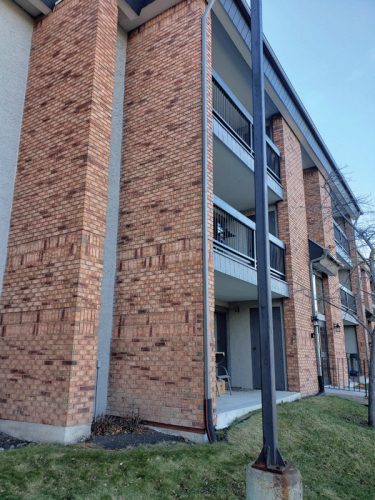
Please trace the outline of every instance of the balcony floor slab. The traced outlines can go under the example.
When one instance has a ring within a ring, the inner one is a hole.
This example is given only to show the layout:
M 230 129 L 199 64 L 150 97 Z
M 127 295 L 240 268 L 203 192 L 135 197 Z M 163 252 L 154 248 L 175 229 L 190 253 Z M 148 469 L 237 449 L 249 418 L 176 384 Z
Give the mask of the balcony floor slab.
M 261 402 L 261 390 L 252 390 L 250 391 L 232 391 L 232 395 L 227 393 L 217 398 L 217 418 L 216 429 L 218 430 L 226 428 L 237 419 L 243 417 L 249 413 L 258 410 L 262 407 Z M 277 404 L 296 401 L 301 398 L 301 394 L 297 392 L 281 391 L 276 391 L 276 400 Z
M 220 300 L 231 302 L 236 301 L 257 300 L 257 271 L 253 268 L 237 261 L 229 256 L 214 252 L 215 286 L 215 296 Z M 289 296 L 289 288 L 287 283 L 281 280 L 271 277 L 271 290 L 273 298 L 283 298 Z
M 345 311 L 342 311 L 341 313 L 344 325 L 351 325 L 355 326 L 359 324 L 359 323 L 355 316 L 355 312 L 353 312 L 349 310 Z

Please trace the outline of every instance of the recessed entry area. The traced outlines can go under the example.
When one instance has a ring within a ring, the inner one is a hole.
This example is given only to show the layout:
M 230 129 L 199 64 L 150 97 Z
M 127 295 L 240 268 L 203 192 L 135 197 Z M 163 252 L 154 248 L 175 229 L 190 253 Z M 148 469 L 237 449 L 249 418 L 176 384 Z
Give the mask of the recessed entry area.
M 261 369 L 259 323 L 259 312 L 257 303 L 248 301 L 217 305 L 215 315 L 215 335 L 217 359 L 217 376 L 228 375 L 232 392 L 238 390 L 244 391 L 261 389 Z M 282 391 L 287 390 L 284 332 L 282 306 L 281 302 L 273 301 L 273 326 L 275 358 L 275 375 L 276 389 Z
M 247 165 L 222 142 L 218 137 L 214 135 L 213 142 L 214 172 L 214 193 L 233 207 L 240 211 L 253 210 L 255 206 L 254 173 L 254 168 L 253 159 L 249 155 L 249 164 Z M 270 205 L 276 203 L 283 198 L 280 196 L 281 186 L 277 193 L 269 187 L 268 192 L 268 201 Z M 272 184 L 277 181 L 269 180 Z

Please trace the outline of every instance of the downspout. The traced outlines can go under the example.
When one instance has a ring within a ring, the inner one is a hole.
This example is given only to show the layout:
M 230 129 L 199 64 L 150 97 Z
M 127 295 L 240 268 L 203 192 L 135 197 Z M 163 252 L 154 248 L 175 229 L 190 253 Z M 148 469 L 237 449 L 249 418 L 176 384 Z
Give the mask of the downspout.
M 207 186 L 208 182 L 207 165 L 207 146 L 208 142 L 207 135 L 207 65 L 207 19 L 213 7 L 215 0 L 210 0 L 206 8 L 202 17 L 202 45 L 201 49 L 202 65 L 202 229 L 203 271 L 203 301 L 204 315 L 203 324 L 204 346 L 204 401 L 205 427 L 210 444 L 216 440 L 216 432 L 213 423 L 213 413 L 211 383 L 211 351 L 209 325 L 210 321 L 209 304 L 209 295 L 208 272 L 209 262 L 208 239 L 208 227 Z
M 318 317 L 317 296 L 313 270 L 313 264 L 320 261 L 320 257 L 315 259 L 310 260 L 310 282 L 312 297 L 312 320 L 314 328 L 314 338 L 316 359 L 319 391 L 319 395 L 320 394 L 324 393 L 324 385 L 322 367 L 321 354 L 320 331 Z

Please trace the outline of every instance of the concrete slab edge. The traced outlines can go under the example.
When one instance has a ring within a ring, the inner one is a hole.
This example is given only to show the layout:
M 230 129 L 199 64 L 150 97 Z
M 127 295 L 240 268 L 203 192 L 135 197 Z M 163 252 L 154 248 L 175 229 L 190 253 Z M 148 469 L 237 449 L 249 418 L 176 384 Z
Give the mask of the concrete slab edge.
M 192 432 L 185 431 L 169 428 L 153 426 L 146 426 L 149 428 L 158 432 L 183 438 L 187 440 L 198 444 L 207 443 L 208 439 L 207 434 L 203 434 Z
M 88 424 L 75 426 L 56 426 L 45 424 L 0 419 L 0 432 L 2 432 L 16 438 L 39 443 L 57 443 L 66 445 L 76 443 L 84 440 L 90 436 L 91 432 L 91 425 Z

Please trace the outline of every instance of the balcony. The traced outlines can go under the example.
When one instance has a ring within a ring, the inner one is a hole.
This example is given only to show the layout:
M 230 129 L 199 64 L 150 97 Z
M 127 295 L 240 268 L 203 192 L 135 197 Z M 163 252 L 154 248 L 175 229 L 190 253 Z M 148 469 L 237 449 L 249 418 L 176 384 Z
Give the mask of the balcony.
M 356 301 L 354 294 L 348 289 L 343 286 L 340 286 L 340 293 L 341 305 L 347 310 L 352 313 L 357 314 Z
M 212 88 L 213 114 L 220 122 L 252 157 L 254 157 L 253 140 L 253 118 L 226 85 L 223 81 L 219 81 L 218 75 L 212 77 Z M 266 137 L 266 156 L 268 173 L 280 184 L 280 153 L 277 147 L 273 143 L 270 138 Z
M 334 236 L 337 247 L 336 249 L 339 256 L 347 262 L 351 267 L 352 261 L 350 255 L 350 248 L 349 241 L 345 233 L 338 224 L 334 220 L 333 224 L 334 228 Z
M 256 270 L 256 257 L 255 238 L 256 224 L 219 198 L 215 196 L 214 201 L 214 248 L 218 252 L 229 255 L 239 262 Z M 285 280 L 285 267 L 284 260 L 285 246 L 283 242 L 274 236 L 270 234 L 270 264 L 272 276 L 281 280 Z

